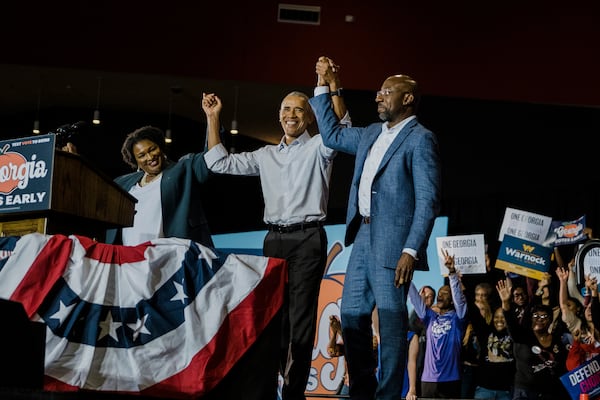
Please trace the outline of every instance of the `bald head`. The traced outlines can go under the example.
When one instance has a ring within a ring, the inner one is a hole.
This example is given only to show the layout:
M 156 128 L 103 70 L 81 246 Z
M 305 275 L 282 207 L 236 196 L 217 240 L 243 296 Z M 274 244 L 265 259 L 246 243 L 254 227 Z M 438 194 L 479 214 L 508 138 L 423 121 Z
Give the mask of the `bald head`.
M 410 77 L 406 75 L 392 75 L 385 80 L 382 85 L 380 91 L 378 91 L 375 100 L 378 105 L 377 109 L 381 120 L 387 122 L 390 128 L 416 113 L 416 107 L 418 102 L 417 83 Z
M 407 75 L 397 74 L 399 75 L 393 75 L 387 78 L 385 82 L 387 82 L 392 86 L 396 86 L 401 87 L 403 91 L 410 93 L 413 97 L 412 106 L 415 107 L 420 97 L 418 91 L 418 87 L 417 83 L 414 79 Z

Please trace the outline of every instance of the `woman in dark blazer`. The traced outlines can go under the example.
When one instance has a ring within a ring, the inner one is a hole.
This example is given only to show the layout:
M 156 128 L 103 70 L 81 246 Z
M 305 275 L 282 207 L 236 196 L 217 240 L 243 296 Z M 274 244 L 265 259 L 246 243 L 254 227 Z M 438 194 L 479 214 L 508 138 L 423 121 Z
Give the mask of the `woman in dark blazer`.
M 137 171 L 115 178 L 115 182 L 138 199 L 133 227 L 107 230 L 106 243 L 134 245 L 145 241 L 162 237 L 174 237 L 188 239 L 209 247 L 214 247 L 207 220 L 200 201 L 201 184 L 208 179 L 209 173 L 202 153 L 184 155 L 176 163 L 166 157 L 164 133 L 158 127 L 146 126 L 133 131 L 126 137 L 121 150 L 124 161 Z

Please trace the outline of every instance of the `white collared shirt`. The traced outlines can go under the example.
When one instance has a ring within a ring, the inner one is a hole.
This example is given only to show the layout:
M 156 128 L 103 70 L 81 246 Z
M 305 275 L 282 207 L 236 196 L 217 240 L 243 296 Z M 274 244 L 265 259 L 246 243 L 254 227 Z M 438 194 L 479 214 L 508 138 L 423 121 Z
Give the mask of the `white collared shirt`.
M 405 119 L 389 130 L 387 123 L 382 124 L 382 131 L 370 149 L 364 164 L 363 170 L 361 176 L 358 193 L 359 201 L 359 211 L 362 216 L 370 216 L 371 198 L 371 189 L 373 180 L 378 170 L 384 156 L 391 144 L 405 125 L 410 121 L 417 117 L 413 115 Z
M 264 222 L 269 224 L 286 225 L 304 222 L 325 221 L 329 191 L 329 183 L 333 160 L 337 152 L 324 145 L 320 135 L 310 136 L 308 132 L 304 133 L 287 146 L 283 137 L 278 145 L 266 145 L 255 151 L 235 154 L 229 154 L 222 144 L 216 145 L 205 154 L 205 160 L 210 170 L 217 173 L 259 176 L 265 204 L 264 213 Z
M 157 178 L 142 187 L 137 182 L 128 192 L 139 201 L 135 204 L 135 210 L 133 227 L 122 228 L 122 240 L 124 245 L 130 246 L 134 246 L 156 238 L 164 238 L 163 227 L 161 197 L 161 187 L 162 173 Z

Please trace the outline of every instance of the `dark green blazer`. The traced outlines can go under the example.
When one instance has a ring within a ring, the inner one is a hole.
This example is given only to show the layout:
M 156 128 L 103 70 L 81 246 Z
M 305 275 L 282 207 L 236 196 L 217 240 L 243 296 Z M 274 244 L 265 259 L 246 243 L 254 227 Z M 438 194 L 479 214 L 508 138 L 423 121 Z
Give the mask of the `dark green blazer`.
M 163 225 L 163 230 L 165 237 L 174 237 L 192 240 L 208 247 L 214 247 L 207 221 L 201 202 L 202 183 L 208 179 L 210 173 L 204 160 L 204 153 L 190 153 L 180 158 L 178 162 L 168 161 L 161 180 L 161 198 Z M 142 170 L 115 178 L 115 182 L 127 191 L 140 180 L 144 173 Z M 121 229 L 111 229 L 106 231 L 106 244 L 122 244 Z

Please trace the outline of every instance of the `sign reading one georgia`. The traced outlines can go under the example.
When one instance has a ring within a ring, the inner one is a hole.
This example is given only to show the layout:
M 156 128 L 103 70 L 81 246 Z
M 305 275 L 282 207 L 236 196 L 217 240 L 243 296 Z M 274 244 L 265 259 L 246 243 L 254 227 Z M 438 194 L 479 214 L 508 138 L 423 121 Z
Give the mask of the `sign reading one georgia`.
M 41 136 L 22 138 L 4 141 L 0 141 L 0 213 L 24 212 L 49 209 L 50 193 L 55 142 L 55 135 L 43 135 Z
M 590 239 L 583 244 L 578 250 L 575 257 L 575 261 L 578 280 L 578 284 L 584 285 L 586 276 L 600 280 L 600 239 Z
M 484 234 L 473 234 L 471 235 L 462 235 L 441 237 L 437 237 L 436 241 L 438 252 L 438 259 L 442 276 L 448 276 L 448 269 L 444 264 L 443 249 L 451 255 L 455 257 L 455 268 L 462 274 L 486 273 L 485 250 Z
M 540 244 L 544 244 L 553 218 L 537 214 L 507 207 L 500 231 L 499 237 L 499 241 L 503 240 L 505 234 Z

